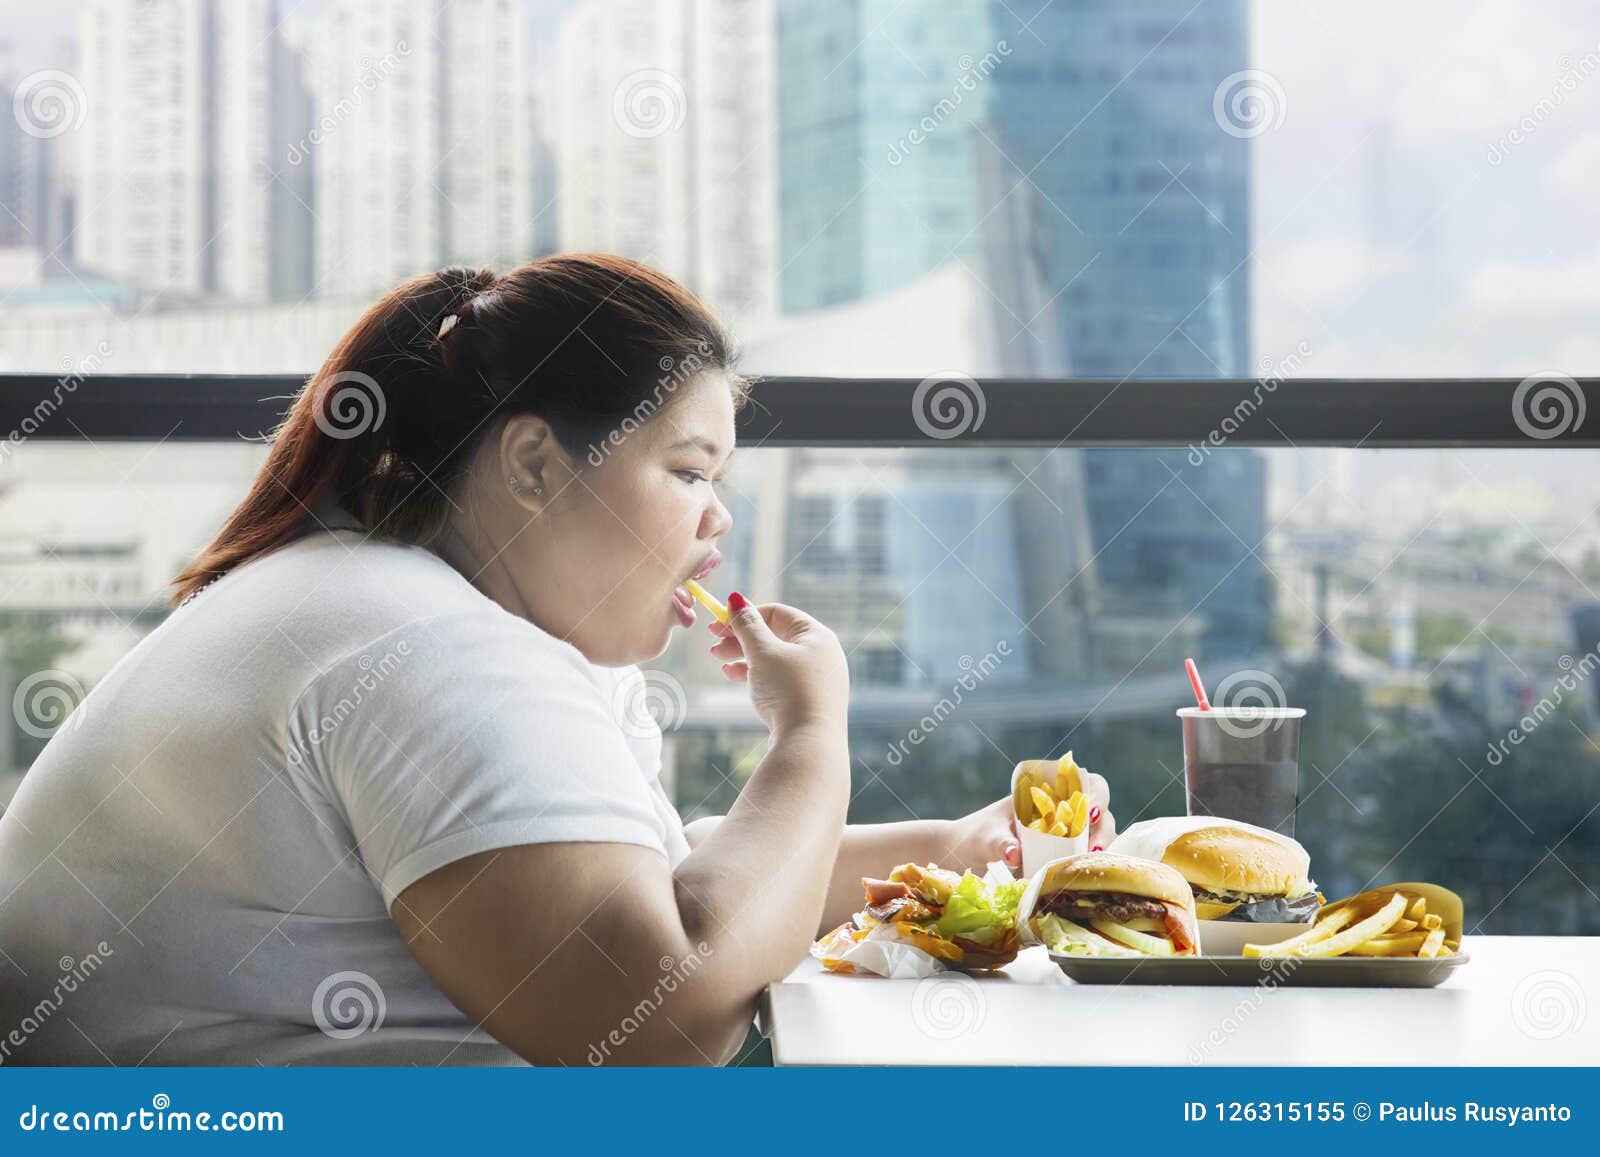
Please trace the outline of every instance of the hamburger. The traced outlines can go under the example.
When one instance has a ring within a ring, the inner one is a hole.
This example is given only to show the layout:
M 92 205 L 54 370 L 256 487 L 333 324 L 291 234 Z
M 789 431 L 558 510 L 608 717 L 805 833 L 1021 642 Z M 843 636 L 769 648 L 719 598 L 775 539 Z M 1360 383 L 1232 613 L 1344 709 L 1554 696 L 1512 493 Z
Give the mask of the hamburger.
M 1293 838 L 1242 822 L 1214 817 L 1182 817 L 1134 823 L 1112 842 L 1113 851 L 1157 862 L 1175 869 L 1190 885 L 1198 919 L 1212 921 L 1303 923 L 1312 921 L 1324 901 L 1309 876 L 1309 855 Z
M 998 969 L 1014 960 L 1022 943 L 1016 925 L 1018 903 L 1028 883 L 1023 880 L 991 880 L 928 865 L 903 864 L 891 871 L 886 878 L 863 878 L 865 904 L 850 920 L 818 940 L 811 951 L 830 971 L 855 972 L 860 961 L 881 961 L 886 954 L 859 948 L 887 944 L 916 948 L 949 968 L 964 970 Z
M 1034 879 L 1032 896 L 1023 898 L 1030 934 L 1053 953 L 1084 956 L 1161 957 L 1198 955 L 1198 939 L 1193 896 L 1187 883 L 1174 869 L 1146 860 L 1104 852 L 1094 852 L 1059 859 L 1046 865 Z

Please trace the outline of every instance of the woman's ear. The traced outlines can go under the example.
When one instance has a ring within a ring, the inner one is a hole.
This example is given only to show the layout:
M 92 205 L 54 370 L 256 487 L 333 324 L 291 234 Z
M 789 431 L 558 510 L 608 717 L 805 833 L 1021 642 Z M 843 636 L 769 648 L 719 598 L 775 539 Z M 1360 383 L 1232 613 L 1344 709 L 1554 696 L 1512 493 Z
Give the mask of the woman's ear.
M 502 476 L 515 497 L 541 496 L 551 492 L 552 451 L 560 449 L 547 422 L 536 415 L 524 413 L 512 415 L 501 430 L 499 462 Z

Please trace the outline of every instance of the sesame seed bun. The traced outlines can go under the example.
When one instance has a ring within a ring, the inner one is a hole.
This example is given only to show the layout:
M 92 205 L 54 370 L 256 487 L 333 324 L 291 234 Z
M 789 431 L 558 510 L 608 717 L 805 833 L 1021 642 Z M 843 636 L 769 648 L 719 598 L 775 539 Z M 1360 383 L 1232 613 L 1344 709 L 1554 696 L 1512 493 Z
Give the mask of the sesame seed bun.
M 1309 855 L 1297 841 L 1265 830 L 1244 825 L 1225 824 L 1195 828 L 1170 841 L 1161 862 L 1176 869 L 1195 889 L 1211 892 L 1239 892 L 1263 896 L 1298 896 L 1309 889 Z
M 1045 866 L 1039 892 L 1040 900 L 1064 891 L 1121 893 L 1169 902 L 1192 913 L 1194 909 L 1193 892 L 1183 876 L 1170 867 L 1150 861 L 1104 852 L 1091 852 L 1061 859 Z

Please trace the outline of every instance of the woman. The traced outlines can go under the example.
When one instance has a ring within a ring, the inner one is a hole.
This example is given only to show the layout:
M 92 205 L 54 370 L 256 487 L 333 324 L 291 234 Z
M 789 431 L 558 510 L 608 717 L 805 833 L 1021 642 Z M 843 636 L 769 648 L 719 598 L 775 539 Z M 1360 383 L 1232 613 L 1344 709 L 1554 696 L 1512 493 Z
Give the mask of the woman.
M 743 392 L 719 324 L 691 294 L 654 270 L 613 256 L 543 258 L 506 274 L 454 268 L 404 283 L 365 314 L 294 403 L 249 494 L 177 583 L 178 609 L 99 683 L 42 753 L 0 825 L 0 968 L 8 968 L 3 1025 L 27 1023 L 8 1059 L 79 1063 L 717 1063 L 744 1040 L 758 993 L 800 961 L 811 938 L 854 908 L 861 878 L 908 859 L 974 868 L 1016 850 L 1005 802 L 960 819 L 847 828 L 846 659 L 832 632 L 799 610 L 729 597 L 732 617 L 711 648 L 728 680 L 747 682 L 769 749 L 727 816 L 684 827 L 658 784 L 660 740 L 620 718 L 647 661 L 696 616 L 681 584 L 714 568 L 731 517 L 717 497 Z

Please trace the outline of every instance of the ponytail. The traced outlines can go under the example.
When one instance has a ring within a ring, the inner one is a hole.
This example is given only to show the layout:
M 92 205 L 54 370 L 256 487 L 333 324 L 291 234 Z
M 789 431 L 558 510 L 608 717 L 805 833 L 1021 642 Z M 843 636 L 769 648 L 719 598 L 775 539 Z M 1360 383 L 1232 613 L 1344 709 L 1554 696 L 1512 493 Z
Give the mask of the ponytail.
M 172 582 L 178 604 L 240 565 L 295 540 L 305 530 L 312 505 L 330 495 L 373 535 L 430 548 L 443 535 L 451 507 L 447 493 L 466 471 L 472 448 L 496 412 L 538 412 L 568 450 L 578 450 L 627 416 L 665 373 L 729 367 L 729 342 L 713 316 L 692 294 L 666 276 L 629 258 L 581 254 L 543 258 L 498 277 L 492 270 L 452 267 L 402 283 L 364 313 L 294 400 L 249 491 L 209 544 Z

